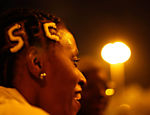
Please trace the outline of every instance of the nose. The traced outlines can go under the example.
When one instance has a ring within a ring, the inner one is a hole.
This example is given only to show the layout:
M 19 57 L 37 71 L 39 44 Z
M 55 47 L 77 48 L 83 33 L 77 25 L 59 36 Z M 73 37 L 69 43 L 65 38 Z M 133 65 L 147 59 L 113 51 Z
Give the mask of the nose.
M 79 71 L 79 80 L 78 84 L 82 87 L 86 84 L 87 84 L 87 81 L 83 74 Z

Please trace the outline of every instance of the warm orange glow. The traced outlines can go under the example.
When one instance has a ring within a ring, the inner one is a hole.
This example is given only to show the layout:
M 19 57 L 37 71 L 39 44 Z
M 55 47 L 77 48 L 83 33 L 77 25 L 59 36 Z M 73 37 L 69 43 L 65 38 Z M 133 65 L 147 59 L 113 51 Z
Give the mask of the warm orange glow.
M 131 108 L 130 105 L 126 104 L 122 104 L 121 106 L 120 104 L 120 108 L 125 109 L 130 109 Z
M 115 82 L 116 86 L 116 87 L 120 88 L 119 87 L 121 88 L 124 87 L 125 76 L 124 75 L 124 63 L 120 63 L 116 64 L 110 64 L 110 70 L 111 80 Z
M 110 96 L 114 95 L 115 91 L 114 89 L 106 89 L 105 92 L 106 95 L 109 96 Z
M 126 61 L 130 58 L 131 54 L 131 51 L 129 47 L 122 42 L 114 42 L 116 43 L 111 43 L 107 44 L 102 48 L 101 55 L 104 60 L 111 64 L 113 64 L 122 63 Z

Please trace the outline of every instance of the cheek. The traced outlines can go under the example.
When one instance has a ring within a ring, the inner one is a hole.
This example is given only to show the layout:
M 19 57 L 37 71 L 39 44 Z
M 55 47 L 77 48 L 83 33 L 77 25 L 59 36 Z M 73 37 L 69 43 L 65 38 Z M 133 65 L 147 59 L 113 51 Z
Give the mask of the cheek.
M 53 66 L 53 70 L 51 74 L 52 78 L 53 76 L 52 80 L 50 79 L 52 82 L 53 80 L 53 84 L 55 82 L 54 86 L 56 84 L 57 84 L 56 87 L 60 86 L 61 88 L 61 89 L 65 90 L 75 86 L 77 80 L 76 75 L 75 69 L 73 68 L 69 62 L 64 63 L 64 60 L 62 63 L 61 61 L 54 64 L 56 65 Z
M 75 85 L 77 84 L 77 74 L 75 68 L 71 65 L 73 65 L 69 60 L 64 62 L 65 61 L 58 60 L 56 61 L 50 65 L 52 67 L 48 67 L 49 69 L 48 73 L 47 74 L 48 79 L 47 80 L 46 87 L 47 93 L 45 93 L 47 98 L 49 98 L 46 100 L 49 100 L 50 104 L 56 112 L 59 111 L 62 113 L 66 111 L 70 111 L 72 108 L 72 100 L 74 92 Z M 56 105 L 57 108 L 56 108 L 52 105 Z
M 69 58 L 67 58 L 67 56 L 55 54 L 57 56 L 53 56 L 53 58 L 48 59 L 49 63 L 47 69 L 46 67 L 49 79 L 48 82 L 50 82 L 51 86 L 53 83 L 53 87 L 54 85 L 57 89 L 58 88 L 65 90 L 65 87 L 67 87 L 67 89 L 71 87 L 73 87 L 75 86 L 77 79 L 75 71 L 74 72 L 75 68 L 74 69 L 73 64 Z M 69 85 L 70 87 L 68 87 Z

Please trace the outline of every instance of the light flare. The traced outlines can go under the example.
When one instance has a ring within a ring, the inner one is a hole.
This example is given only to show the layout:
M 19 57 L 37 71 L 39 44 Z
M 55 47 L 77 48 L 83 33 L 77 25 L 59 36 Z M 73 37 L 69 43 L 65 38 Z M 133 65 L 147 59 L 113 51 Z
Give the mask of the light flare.
M 114 89 L 106 89 L 105 92 L 106 95 L 109 96 L 110 96 L 114 95 L 115 91 Z
M 113 43 L 109 43 L 105 45 L 102 49 L 101 54 L 102 58 L 109 63 L 112 64 L 122 63 L 126 61 L 130 58 L 131 54 L 131 50 L 130 49 L 127 45 L 122 42 L 117 42 Z

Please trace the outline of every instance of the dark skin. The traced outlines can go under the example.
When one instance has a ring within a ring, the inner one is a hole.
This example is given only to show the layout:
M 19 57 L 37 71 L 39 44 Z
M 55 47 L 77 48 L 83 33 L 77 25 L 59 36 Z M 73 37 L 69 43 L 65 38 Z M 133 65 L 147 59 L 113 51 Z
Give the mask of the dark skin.
M 15 75 L 14 80 L 13 82 L 15 87 L 25 98 L 30 104 L 43 108 L 44 110 L 53 115 L 76 115 L 80 107 L 79 101 L 77 99 L 78 95 L 80 95 L 82 89 L 81 87 L 86 81 L 84 77 L 81 72 L 80 72 L 76 66 L 76 64 L 78 52 L 74 38 L 70 32 L 64 27 L 62 26 L 58 26 L 58 30 L 57 34 L 61 37 L 59 43 L 55 43 L 49 44 L 48 48 L 38 48 L 33 46 L 27 49 L 23 55 L 18 56 L 18 58 L 16 62 L 15 71 Z M 38 77 L 42 72 L 46 73 L 46 79 L 42 80 Z

